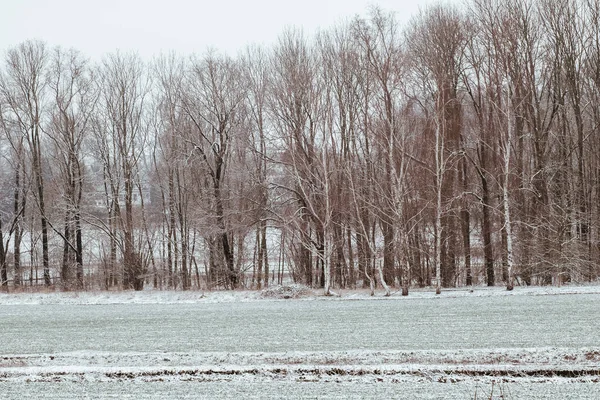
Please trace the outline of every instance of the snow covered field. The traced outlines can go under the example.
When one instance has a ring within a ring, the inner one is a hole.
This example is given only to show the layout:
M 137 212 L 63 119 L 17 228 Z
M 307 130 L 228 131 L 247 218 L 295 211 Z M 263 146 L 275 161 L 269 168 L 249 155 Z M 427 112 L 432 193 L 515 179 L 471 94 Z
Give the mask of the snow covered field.
M 143 399 L 188 398 L 458 398 L 547 398 L 600 399 L 600 286 L 563 288 L 516 288 L 514 292 L 485 288 L 445 291 L 439 297 L 428 291 L 413 291 L 409 297 L 371 298 L 363 291 L 342 292 L 340 297 L 323 298 L 316 293 L 297 299 L 282 300 L 264 299 L 257 292 L 201 292 L 43 293 L 0 294 L 0 392 L 3 398 L 120 398 Z

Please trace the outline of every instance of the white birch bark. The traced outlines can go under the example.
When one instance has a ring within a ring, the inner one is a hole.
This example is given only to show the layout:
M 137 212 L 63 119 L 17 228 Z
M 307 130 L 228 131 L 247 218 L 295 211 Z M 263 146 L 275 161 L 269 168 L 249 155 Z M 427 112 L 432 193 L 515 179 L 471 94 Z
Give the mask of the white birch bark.
M 436 278 L 436 294 L 441 294 L 441 247 L 442 225 L 441 221 L 442 215 L 442 194 L 443 172 L 443 166 L 444 162 L 443 157 L 443 139 L 441 135 L 439 124 L 436 117 L 436 124 L 435 139 L 436 143 L 435 148 L 436 176 L 436 204 L 435 227 L 435 256 Z
M 331 285 L 330 256 L 329 257 L 330 247 L 328 237 L 331 220 L 331 210 L 329 186 L 329 173 L 327 159 L 327 149 L 328 141 L 325 140 L 322 147 L 322 162 L 324 181 L 323 194 L 325 201 L 325 207 L 323 219 L 323 246 L 322 255 L 323 259 L 322 262 L 324 270 L 324 295 L 327 296 L 331 295 Z
M 406 253 L 407 249 L 405 237 L 406 233 L 403 229 L 403 218 L 404 218 L 402 197 L 404 186 L 405 160 L 404 154 L 401 157 L 399 169 L 396 166 L 394 158 L 394 149 L 399 146 L 403 148 L 403 143 L 397 143 L 396 133 L 392 126 L 390 126 L 390 135 L 388 153 L 388 162 L 390 166 L 391 184 L 391 191 L 394 214 L 393 228 L 394 240 L 393 238 L 397 261 L 403 270 L 401 286 L 403 295 L 408 295 L 408 280 L 409 266 L 407 260 Z M 383 286 L 386 292 L 386 296 L 390 296 L 390 290 L 384 279 L 383 273 L 380 271 L 380 278 Z
M 348 169 L 348 175 L 349 181 L 351 188 L 350 192 L 352 195 L 353 204 L 355 208 L 355 212 L 357 216 L 357 220 L 359 227 L 357 230 L 357 234 L 360 234 L 364 239 L 368 245 L 373 255 L 375 252 L 375 246 L 370 237 L 366 227 L 363 221 L 360 217 L 360 209 L 357 197 L 357 188 L 355 187 L 354 176 L 352 171 Z M 367 264 L 365 264 L 363 272 L 366 278 L 369 282 L 370 292 L 370 296 L 374 296 L 375 288 L 375 277 L 373 277 L 369 274 Z
M 385 296 L 388 297 L 392 294 L 391 293 L 389 286 L 385 281 L 382 268 L 380 264 L 379 264 L 377 268 L 378 272 L 379 279 L 381 284 L 384 289 L 385 293 Z
M 505 221 L 506 240 L 507 262 L 507 290 L 513 290 L 513 254 L 511 218 L 509 200 L 509 182 L 510 160 L 512 136 L 513 135 L 512 131 L 513 129 L 510 110 L 510 99 L 507 91 L 507 136 L 503 147 L 504 167 L 503 198 L 504 217 Z

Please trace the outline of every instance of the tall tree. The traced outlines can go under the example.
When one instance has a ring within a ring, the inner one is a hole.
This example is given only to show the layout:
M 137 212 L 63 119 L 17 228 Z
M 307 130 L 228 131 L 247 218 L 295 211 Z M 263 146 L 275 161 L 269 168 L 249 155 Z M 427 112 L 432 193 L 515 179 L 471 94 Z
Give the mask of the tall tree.
M 243 58 L 245 77 L 248 83 L 247 97 L 250 121 L 252 126 L 249 147 L 252 152 L 254 161 L 253 165 L 255 173 L 254 178 L 257 187 L 255 208 L 258 225 L 256 229 L 256 242 L 255 277 L 258 289 L 269 286 L 269 257 L 267 245 L 267 232 L 269 216 L 268 212 L 269 206 L 268 171 L 269 152 L 267 148 L 267 132 L 268 127 L 267 114 L 267 98 L 269 87 L 269 60 L 267 51 L 260 47 L 249 47 Z
M 143 290 L 145 273 L 140 241 L 135 241 L 134 198 L 134 190 L 139 186 L 140 160 L 144 155 L 148 132 L 145 125 L 146 103 L 150 85 L 150 81 L 143 64 L 138 55 L 114 53 L 105 58 L 99 71 L 101 88 L 100 100 L 101 112 L 105 117 L 110 142 L 105 143 L 105 169 L 111 169 L 110 173 L 119 175 L 108 176 L 109 194 L 111 206 L 122 234 L 123 274 L 123 287 Z M 121 210 L 121 202 L 124 209 L 124 216 Z M 112 163 L 109 161 L 112 153 Z
M 436 208 L 441 220 L 436 235 L 440 236 L 438 251 L 442 283 L 445 287 L 455 285 L 457 270 L 458 255 L 456 251 L 458 242 L 456 232 L 460 232 L 455 210 L 457 164 L 460 147 L 460 141 L 462 129 L 462 104 L 459 94 L 459 87 L 463 66 L 464 51 L 467 40 L 464 25 L 464 17 L 457 8 L 447 5 L 437 5 L 425 9 L 412 21 L 407 34 L 408 44 L 411 56 L 415 63 L 414 67 L 424 79 L 430 81 L 426 84 L 429 89 L 428 95 L 433 102 L 433 117 L 435 121 L 436 163 L 436 172 L 437 190 L 441 192 Z
M 372 78 L 374 94 L 373 109 L 373 123 L 371 127 L 373 142 L 381 156 L 381 161 L 378 177 L 381 202 L 378 206 L 379 211 L 379 222 L 384 242 L 383 272 L 380 277 L 381 282 L 389 295 L 386 281 L 394 283 L 398 274 L 402 282 L 403 290 L 407 295 L 408 287 L 407 233 L 404 224 L 405 220 L 404 201 L 407 192 L 406 181 L 407 166 L 406 149 L 406 139 L 407 133 L 402 120 L 401 110 L 403 99 L 404 84 L 403 80 L 404 68 L 403 51 L 400 47 L 400 36 L 399 27 L 392 14 L 386 14 L 378 9 L 372 9 L 368 24 L 357 20 L 355 29 L 364 57 L 365 68 Z M 402 264 L 401 274 L 397 273 L 396 263 Z
M 183 109 L 193 128 L 187 139 L 193 147 L 193 153 L 198 166 L 198 176 L 210 189 L 211 195 L 210 202 L 212 206 L 210 210 L 213 230 L 208 232 L 209 241 L 215 267 L 224 273 L 227 286 L 233 289 L 240 285 L 240 274 L 236 268 L 234 255 L 235 247 L 233 231 L 227 214 L 228 196 L 226 184 L 227 176 L 230 172 L 230 162 L 234 147 L 234 141 L 239 132 L 243 120 L 241 110 L 246 94 L 246 87 L 241 68 L 237 62 L 226 56 L 213 53 L 209 53 L 194 62 L 186 81 L 187 89 L 184 95 Z
M 190 217 L 188 213 L 190 184 L 189 173 L 186 169 L 186 161 L 190 147 L 184 140 L 185 120 L 182 107 L 185 74 L 184 70 L 185 66 L 184 61 L 173 54 L 159 58 L 154 65 L 154 73 L 157 83 L 157 98 L 155 104 L 159 111 L 155 116 L 156 137 L 155 141 L 160 159 L 154 159 L 159 177 L 162 201 L 164 221 L 167 227 L 166 237 L 167 259 L 167 287 L 177 288 L 179 280 L 183 289 L 188 289 L 191 285 L 187 260 L 189 231 L 188 224 Z
M 42 256 L 44 284 L 49 287 L 52 283 L 49 266 L 49 252 L 48 219 L 45 201 L 44 178 L 43 128 L 47 87 L 46 80 L 48 58 L 45 43 L 37 41 L 27 41 L 12 49 L 7 52 L 5 63 L 6 71 L 0 83 L 0 88 L 8 110 L 8 117 L 23 136 L 27 147 L 35 187 L 34 196 L 40 216 L 42 236 Z
M 49 68 L 48 88 L 52 98 L 51 105 L 51 117 L 48 129 L 49 136 L 54 145 L 54 158 L 58 167 L 61 185 L 61 200 L 58 204 L 64 212 L 64 230 L 61 235 L 64 243 L 61 276 L 63 288 L 68 289 L 72 287 L 83 288 L 83 269 L 82 206 L 85 170 L 83 144 L 97 96 L 86 60 L 75 50 L 65 51 L 58 48 L 53 51 Z

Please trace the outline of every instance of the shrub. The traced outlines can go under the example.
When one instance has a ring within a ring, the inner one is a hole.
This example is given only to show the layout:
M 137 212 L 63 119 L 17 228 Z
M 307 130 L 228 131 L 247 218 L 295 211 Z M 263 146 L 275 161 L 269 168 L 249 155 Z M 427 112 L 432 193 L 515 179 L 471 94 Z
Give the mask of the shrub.
M 261 295 L 262 298 L 283 299 L 287 299 L 304 297 L 309 296 L 313 294 L 311 290 L 307 287 L 303 285 L 295 284 L 289 285 L 281 285 L 271 286 L 262 290 Z

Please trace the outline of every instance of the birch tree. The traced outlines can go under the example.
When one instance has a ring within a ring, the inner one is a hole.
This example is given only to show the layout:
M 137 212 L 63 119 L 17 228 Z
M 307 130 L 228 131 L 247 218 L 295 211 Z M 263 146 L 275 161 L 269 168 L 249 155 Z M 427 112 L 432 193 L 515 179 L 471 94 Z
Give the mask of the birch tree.
M 10 246 L 12 242 L 13 285 L 17 287 L 21 285 L 21 253 L 20 249 L 22 238 L 27 195 L 29 188 L 25 172 L 24 137 L 15 131 L 8 118 L 5 118 L 4 112 L 8 110 L 2 97 L 0 97 L 0 143 L 1 165 L 4 172 L 1 176 L 2 191 L 7 194 L 4 198 L 0 211 L 0 286 L 8 289 L 9 281 Z
M 47 87 L 46 80 L 48 57 L 45 43 L 37 41 L 29 41 L 7 51 L 5 62 L 6 71 L 0 83 L 0 89 L 7 108 L 7 117 L 11 119 L 11 124 L 23 135 L 27 150 L 27 155 L 31 163 L 31 172 L 33 176 L 34 188 L 34 197 L 41 221 L 43 277 L 46 287 L 52 284 L 49 265 L 49 232 L 48 219 L 45 200 L 44 175 L 44 154 L 42 150 L 44 143 L 43 125 L 45 116 L 45 106 Z
M 166 245 L 167 287 L 177 288 L 180 280 L 184 290 L 190 287 L 189 261 L 190 216 L 189 212 L 191 185 L 190 172 L 187 167 L 187 161 L 191 147 L 185 141 L 185 116 L 182 109 L 183 105 L 185 70 L 185 62 L 174 54 L 160 57 L 154 64 L 154 75 L 156 79 L 157 91 L 155 105 L 158 110 L 155 121 L 157 155 L 155 154 L 155 165 L 160 185 L 164 220 L 167 229 L 165 241 Z
M 439 252 L 442 284 L 446 286 L 455 285 L 457 256 L 457 220 L 454 210 L 454 200 L 456 196 L 455 184 L 461 132 L 462 128 L 462 104 L 458 94 L 466 40 L 463 17 L 455 7 L 438 5 L 424 10 L 412 22 L 407 33 L 408 45 L 418 73 L 425 79 L 429 80 L 428 88 L 434 104 L 436 168 L 436 193 L 441 190 L 441 199 L 436 200 L 436 222 L 439 215 L 440 225 L 436 232 L 439 237 Z
M 104 131 L 108 138 L 101 138 L 105 178 L 105 182 L 108 187 L 107 191 L 110 220 L 116 222 L 122 234 L 122 240 L 118 241 L 122 249 L 123 263 L 123 287 L 138 290 L 143 290 L 145 275 L 145 267 L 141 251 L 143 241 L 136 240 L 136 219 L 134 219 L 134 190 L 139 186 L 140 172 L 140 161 L 143 156 L 148 133 L 145 119 L 146 105 L 150 82 L 144 65 L 137 55 L 114 53 L 105 58 L 99 71 L 101 88 L 100 96 L 101 112 L 105 118 L 99 122 L 107 124 Z M 111 235 L 117 234 L 113 229 L 109 229 Z M 117 244 L 113 237 L 111 248 Z M 102 131 L 98 134 L 103 135 Z
M 392 14 L 386 14 L 378 9 L 372 9 L 368 25 L 357 23 L 356 31 L 359 43 L 365 56 L 364 62 L 367 72 L 372 76 L 375 96 L 373 106 L 376 123 L 373 127 L 374 135 L 374 143 L 381 147 L 382 163 L 380 188 L 382 197 L 380 221 L 384 242 L 384 263 L 383 268 L 386 273 L 380 273 L 380 279 L 389 296 L 389 290 L 386 281 L 394 282 L 396 278 L 396 263 L 400 263 L 399 274 L 404 294 L 408 294 L 408 285 L 410 272 L 407 254 L 407 233 L 405 224 L 404 198 L 407 194 L 406 184 L 407 160 L 405 156 L 407 148 L 406 132 L 402 125 L 401 110 L 404 93 L 404 53 L 399 44 L 401 39 L 398 25 Z
M 247 96 L 249 112 L 249 119 L 252 125 L 249 147 L 252 152 L 254 161 L 253 166 L 256 173 L 255 180 L 257 187 L 257 198 L 256 205 L 258 225 L 256 229 L 256 242 L 255 247 L 256 251 L 254 274 L 258 289 L 269 286 L 269 257 L 267 245 L 268 212 L 269 204 L 268 173 L 269 153 L 267 147 L 267 134 L 268 124 L 267 107 L 269 84 L 269 60 L 267 51 L 260 47 L 249 47 L 243 59 L 245 65 L 244 74 L 248 84 Z
M 246 89 L 241 68 L 234 60 L 222 55 L 209 53 L 194 62 L 186 82 L 187 89 L 184 95 L 183 110 L 190 122 L 193 129 L 187 140 L 192 145 L 195 159 L 200 166 L 199 172 L 210 186 L 212 207 L 210 211 L 214 221 L 214 231 L 209 233 L 215 266 L 225 273 L 227 286 L 233 289 L 240 285 L 240 271 L 236 269 L 234 253 L 234 231 L 228 218 L 227 202 L 229 194 L 226 187 L 227 175 L 232 172 L 230 166 L 235 141 L 243 121 L 241 109 L 246 95 Z
M 52 109 L 48 132 L 54 146 L 53 158 L 55 159 L 61 183 L 61 200 L 59 204 L 64 214 L 64 229 L 61 235 L 64 243 L 61 276 L 63 288 L 68 289 L 72 287 L 81 289 L 84 285 L 83 278 L 82 202 L 85 179 L 85 164 L 83 158 L 83 143 L 88 130 L 88 123 L 93 112 L 97 96 L 86 60 L 75 50 L 65 51 L 59 48 L 53 50 L 49 70 L 49 89 L 52 99 L 51 105 Z

